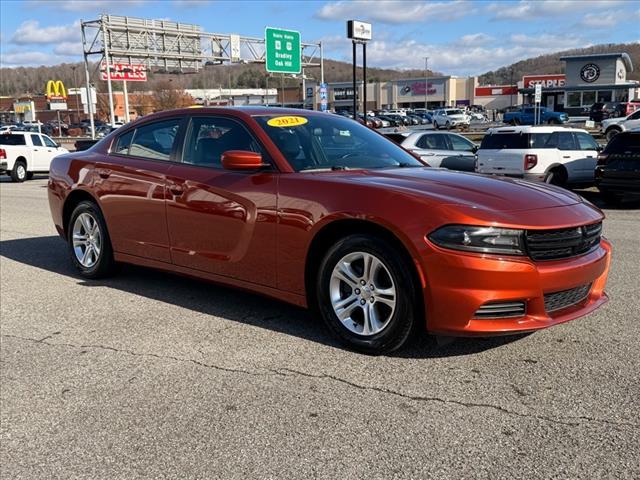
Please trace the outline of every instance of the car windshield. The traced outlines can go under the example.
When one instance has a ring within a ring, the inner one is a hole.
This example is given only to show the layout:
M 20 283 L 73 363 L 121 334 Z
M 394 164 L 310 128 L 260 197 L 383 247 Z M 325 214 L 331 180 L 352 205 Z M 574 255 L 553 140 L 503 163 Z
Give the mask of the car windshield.
M 458 109 L 454 109 L 452 110 L 448 110 L 445 112 L 449 115 L 461 115 L 464 113 L 460 110 Z
M 406 151 L 372 130 L 352 120 L 332 115 L 306 115 L 267 115 L 255 117 L 259 124 L 279 149 L 295 171 L 309 171 L 388 168 L 395 167 L 421 167 L 426 166 Z

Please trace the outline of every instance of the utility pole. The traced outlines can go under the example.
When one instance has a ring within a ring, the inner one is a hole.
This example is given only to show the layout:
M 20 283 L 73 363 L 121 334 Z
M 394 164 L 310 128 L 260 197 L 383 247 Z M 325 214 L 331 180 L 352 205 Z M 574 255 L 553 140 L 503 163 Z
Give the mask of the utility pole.
M 354 39 L 352 42 L 352 52 L 353 58 L 352 63 L 352 71 L 353 75 L 352 77 L 353 99 L 353 112 L 354 120 L 357 120 L 357 114 L 358 110 L 357 106 L 356 73 L 356 43 Z
M 74 83 L 74 88 L 76 92 L 76 122 L 80 123 L 80 111 L 79 107 L 80 95 L 78 86 L 77 82 L 76 73 L 77 65 L 72 66 L 72 67 Z
M 424 104 L 425 112 L 428 110 L 428 58 L 430 57 L 425 57 L 425 106 Z
M 365 123 L 366 126 L 367 112 L 367 89 L 366 66 L 366 41 L 363 44 L 363 111 Z
M 513 104 L 513 68 L 511 68 L 510 71 L 510 105 L 512 108 Z

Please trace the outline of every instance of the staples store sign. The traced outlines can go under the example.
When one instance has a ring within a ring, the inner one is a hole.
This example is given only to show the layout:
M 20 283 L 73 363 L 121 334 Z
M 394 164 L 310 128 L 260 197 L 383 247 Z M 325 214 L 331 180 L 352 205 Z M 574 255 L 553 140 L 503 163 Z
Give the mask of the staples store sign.
M 112 81 L 147 81 L 147 73 L 145 65 L 139 65 L 115 63 L 110 65 L 110 77 Z M 107 78 L 106 63 L 102 63 L 100 68 L 101 72 L 101 79 L 106 82 Z
M 548 75 L 526 76 L 523 77 L 523 82 L 524 88 L 535 88 L 535 85 L 539 84 L 542 85 L 542 88 L 560 88 L 565 86 L 566 78 L 565 74 L 557 74 L 555 75 Z

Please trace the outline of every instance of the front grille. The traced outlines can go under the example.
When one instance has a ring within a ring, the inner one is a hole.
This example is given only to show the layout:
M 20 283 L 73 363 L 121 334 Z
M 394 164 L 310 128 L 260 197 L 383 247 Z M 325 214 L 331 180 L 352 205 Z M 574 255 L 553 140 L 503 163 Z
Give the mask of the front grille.
M 588 297 L 591 288 L 591 284 L 586 285 L 563 291 L 546 294 L 544 296 L 544 303 L 546 312 L 549 313 L 578 304 L 583 301 Z
M 551 260 L 567 258 L 585 254 L 599 244 L 602 230 L 602 224 L 598 223 L 584 226 L 563 229 L 549 230 L 528 230 L 526 233 L 526 244 L 529 255 L 534 260 Z
M 526 312 L 524 301 L 517 301 L 515 302 L 491 302 L 483 305 L 474 313 L 474 318 L 501 318 L 520 317 L 524 316 Z

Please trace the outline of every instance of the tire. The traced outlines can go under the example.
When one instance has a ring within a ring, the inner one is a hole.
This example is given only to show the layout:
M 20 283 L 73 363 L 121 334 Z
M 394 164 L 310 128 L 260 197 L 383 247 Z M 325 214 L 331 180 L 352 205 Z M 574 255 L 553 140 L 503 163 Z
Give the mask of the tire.
M 611 128 L 607 130 L 605 135 L 607 140 L 607 141 L 611 141 L 616 135 L 620 133 L 620 130 L 617 128 Z
M 330 248 L 321 263 L 316 281 L 316 301 L 319 312 L 328 328 L 337 339 L 352 349 L 369 354 L 383 354 L 400 348 L 408 339 L 416 322 L 417 291 L 410 272 L 411 267 L 394 247 L 379 237 L 357 234 L 342 238 Z M 373 275 L 367 275 L 363 268 L 365 259 L 374 261 Z M 338 265 L 342 265 L 342 273 L 338 273 Z M 344 321 L 339 318 L 339 314 L 343 315 Z
M 116 263 L 113 258 L 113 252 L 105 220 L 99 208 L 93 201 L 82 201 L 77 205 L 72 214 L 67 229 L 67 242 L 72 259 L 81 276 L 92 279 L 102 278 L 108 276 L 114 272 Z M 93 253 L 84 254 L 90 249 Z M 93 226 L 97 224 L 97 231 Z
M 437 121 L 433 121 L 433 125 L 434 129 L 438 130 L 439 129 L 439 125 L 438 125 Z
M 17 182 L 19 183 L 24 182 L 27 178 L 27 170 L 26 163 L 20 160 L 16 161 L 10 175 L 13 182 Z
M 447 122 L 445 125 L 446 130 L 450 130 L 451 128 L 450 122 Z
M 545 177 L 544 182 L 550 184 L 554 185 L 565 188 L 567 184 L 567 174 L 563 169 L 559 168 L 555 168 L 550 170 Z
M 32 180 L 34 176 L 34 172 L 27 172 L 27 173 L 26 179 L 28 180 Z

